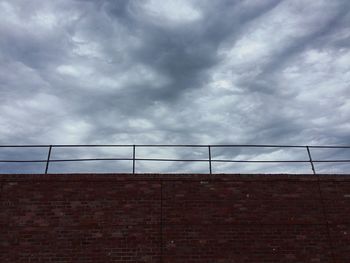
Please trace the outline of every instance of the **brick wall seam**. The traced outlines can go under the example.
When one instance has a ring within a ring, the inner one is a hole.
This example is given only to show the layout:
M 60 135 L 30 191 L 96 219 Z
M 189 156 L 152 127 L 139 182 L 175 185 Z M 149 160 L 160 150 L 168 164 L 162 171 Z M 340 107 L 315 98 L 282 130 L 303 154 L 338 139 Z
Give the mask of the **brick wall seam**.
M 322 209 L 324 219 L 326 223 L 327 233 L 328 240 L 329 244 L 329 247 L 331 251 L 332 262 L 335 263 L 337 262 L 334 252 L 334 247 L 331 236 L 330 231 L 329 222 L 323 197 L 321 186 L 320 175 L 316 174 L 317 178 L 319 192 Z

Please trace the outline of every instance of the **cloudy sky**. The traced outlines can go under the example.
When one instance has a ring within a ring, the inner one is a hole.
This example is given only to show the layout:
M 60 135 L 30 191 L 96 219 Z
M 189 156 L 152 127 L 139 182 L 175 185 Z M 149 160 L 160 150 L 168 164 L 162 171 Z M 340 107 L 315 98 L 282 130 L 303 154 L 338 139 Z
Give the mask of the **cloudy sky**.
M 313 145 L 350 145 L 350 0 L 263 0 L 129 0 L 59 0 L 55 1 L 27 0 L 0 0 L 0 144 L 282 144 Z M 280 157 L 284 159 L 306 159 L 305 152 L 293 153 L 283 150 L 270 149 L 259 152 L 247 150 L 231 152 L 231 157 L 263 159 Z M 20 154 L 2 149 L 2 159 Z M 218 157 L 229 156 L 228 152 L 219 149 L 214 155 Z M 343 158 L 349 157 L 349 152 L 341 151 Z M 180 156 L 174 151 L 168 152 L 172 156 Z M 338 156 L 339 151 L 331 153 Z

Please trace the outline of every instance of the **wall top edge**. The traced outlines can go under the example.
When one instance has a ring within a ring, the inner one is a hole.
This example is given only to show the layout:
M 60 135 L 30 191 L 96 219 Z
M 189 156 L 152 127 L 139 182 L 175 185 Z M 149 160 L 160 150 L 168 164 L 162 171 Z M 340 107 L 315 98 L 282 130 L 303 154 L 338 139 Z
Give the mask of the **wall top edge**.
M 144 174 L 102 173 L 95 174 L 91 173 L 73 173 L 71 174 L 0 174 L 0 182 L 3 181 L 127 181 L 131 180 L 142 181 L 176 180 L 183 181 L 281 181 L 279 180 L 288 181 L 349 181 L 350 183 L 350 174 L 322 174 L 318 175 L 306 174 L 211 174 L 155 174 L 157 173 Z

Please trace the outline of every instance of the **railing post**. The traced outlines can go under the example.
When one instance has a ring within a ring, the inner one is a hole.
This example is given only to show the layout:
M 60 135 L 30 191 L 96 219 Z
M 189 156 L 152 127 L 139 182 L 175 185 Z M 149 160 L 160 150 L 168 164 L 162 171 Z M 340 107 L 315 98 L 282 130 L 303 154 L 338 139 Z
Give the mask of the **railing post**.
M 309 150 L 309 146 L 306 146 L 307 151 L 308 153 L 309 159 L 314 176 L 316 174 L 313 162 L 311 155 L 310 148 Z
M 50 144 L 49 149 L 46 163 L 45 174 L 49 173 L 48 172 L 49 165 L 51 153 L 52 148 L 52 144 L 51 146 Z
M 209 160 L 208 158 L 209 164 L 209 170 L 210 174 L 212 174 L 212 170 L 211 155 L 211 147 L 209 144 L 208 148 Z
M 133 174 L 135 174 L 135 155 L 136 149 L 135 145 L 133 145 Z

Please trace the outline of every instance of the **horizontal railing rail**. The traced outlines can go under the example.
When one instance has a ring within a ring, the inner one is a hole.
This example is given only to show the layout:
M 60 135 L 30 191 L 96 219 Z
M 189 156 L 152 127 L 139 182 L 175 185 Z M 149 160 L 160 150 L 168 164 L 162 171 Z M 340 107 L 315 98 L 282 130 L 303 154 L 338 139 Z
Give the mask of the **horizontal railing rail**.
M 67 162 L 78 162 L 101 161 L 132 161 L 132 173 L 135 174 L 136 170 L 136 161 L 161 162 L 208 162 L 208 173 L 212 175 L 212 164 L 215 163 L 309 163 L 313 174 L 316 174 L 314 163 L 350 163 L 350 159 L 341 159 L 323 160 L 313 159 L 311 153 L 311 149 L 350 149 L 350 146 L 344 145 L 262 145 L 232 144 L 223 145 L 225 144 L 202 145 L 188 144 L 179 145 L 175 144 L 148 144 L 140 145 L 118 144 L 95 144 L 91 145 L 85 144 L 63 144 L 59 145 L 0 145 L 0 148 L 48 148 L 47 159 L 27 160 L 0 159 L 0 163 L 46 163 L 44 174 L 48 174 L 50 163 Z M 212 148 L 291 148 L 300 148 L 306 150 L 308 158 L 307 160 L 246 160 L 224 159 L 212 159 Z M 132 148 L 132 157 L 128 158 L 82 158 L 60 159 L 52 159 L 51 157 L 53 148 L 93 148 L 95 147 Z M 163 148 L 166 147 L 198 148 L 208 148 L 208 159 L 188 159 L 166 158 L 136 158 L 136 148 Z

